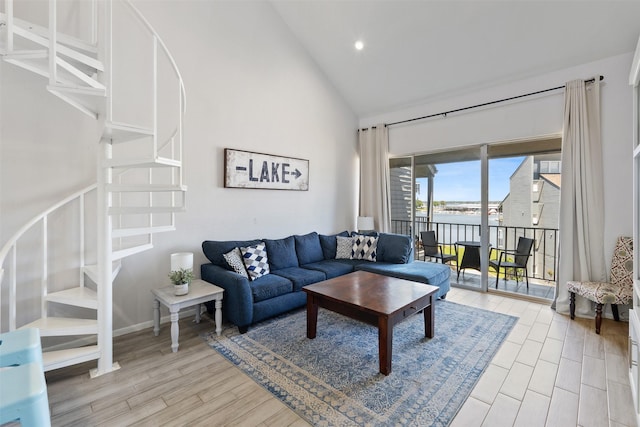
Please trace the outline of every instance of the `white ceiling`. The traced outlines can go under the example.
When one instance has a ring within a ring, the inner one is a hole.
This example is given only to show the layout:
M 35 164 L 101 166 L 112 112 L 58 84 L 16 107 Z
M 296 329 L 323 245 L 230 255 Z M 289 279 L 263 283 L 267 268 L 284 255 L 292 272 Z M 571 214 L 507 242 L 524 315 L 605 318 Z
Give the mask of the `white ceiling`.
M 423 102 L 446 95 L 457 94 L 480 87 L 487 87 L 585 63 L 634 50 L 640 31 L 640 0 L 628 1 L 535 1 L 519 0 L 503 1 L 357 0 L 271 0 L 275 8 L 294 34 L 357 114 L 361 117 Z M 354 44 L 359 38 L 366 45 L 362 51 L 355 51 Z

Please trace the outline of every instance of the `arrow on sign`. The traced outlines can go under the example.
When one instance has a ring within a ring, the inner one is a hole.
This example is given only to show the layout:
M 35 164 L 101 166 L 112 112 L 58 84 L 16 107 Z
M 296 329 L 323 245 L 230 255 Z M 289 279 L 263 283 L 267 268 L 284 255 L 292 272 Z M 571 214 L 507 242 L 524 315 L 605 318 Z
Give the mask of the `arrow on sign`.
M 303 174 L 296 168 L 294 173 L 291 174 L 295 175 L 296 180 L 297 179 Z

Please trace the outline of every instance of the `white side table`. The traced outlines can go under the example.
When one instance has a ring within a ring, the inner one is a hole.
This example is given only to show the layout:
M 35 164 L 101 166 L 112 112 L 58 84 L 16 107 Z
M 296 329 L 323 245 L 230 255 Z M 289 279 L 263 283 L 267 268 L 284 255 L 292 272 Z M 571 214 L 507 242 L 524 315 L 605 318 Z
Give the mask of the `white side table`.
M 154 296 L 154 335 L 158 336 L 160 329 L 160 303 L 169 308 L 171 315 L 171 325 L 172 351 L 176 353 L 178 349 L 179 325 L 178 327 L 179 313 L 180 309 L 197 305 L 195 321 L 199 324 L 200 320 L 201 304 L 215 299 L 215 321 L 217 334 L 220 335 L 222 330 L 222 302 L 224 289 L 202 280 L 197 279 L 192 281 L 189 287 L 189 294 L 178 296 L 174 295 L 173 285 L 159 289 L 151 289 Z

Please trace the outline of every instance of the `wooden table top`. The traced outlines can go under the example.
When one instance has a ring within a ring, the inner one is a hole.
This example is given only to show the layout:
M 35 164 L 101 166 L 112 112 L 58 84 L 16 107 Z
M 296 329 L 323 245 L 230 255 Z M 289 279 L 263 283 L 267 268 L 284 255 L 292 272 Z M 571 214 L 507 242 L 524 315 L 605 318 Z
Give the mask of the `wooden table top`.
M 303 287 L 303 291 L 313 295 L 317 295 L 327 299 L 350 305 L 375 314 L 392 314 L 413 302 L 425 296 L 438 291 L 438 287 L 411 281 L 363 271 L 357 271 L 352 273 Z

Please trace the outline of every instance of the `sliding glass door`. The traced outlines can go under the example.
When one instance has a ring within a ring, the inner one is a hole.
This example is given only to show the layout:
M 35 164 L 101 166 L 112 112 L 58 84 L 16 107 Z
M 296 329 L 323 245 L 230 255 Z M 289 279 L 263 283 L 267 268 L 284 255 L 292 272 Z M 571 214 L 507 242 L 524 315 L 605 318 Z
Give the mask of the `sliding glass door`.
M 522 142 L 485 145 L 464 149 L 390 159 L 392 232 L 411 235 L 415 243 L 415 260 L 436 261 L 429 256 L 434 239 L 441 253 L 455 256 L 449 261 L 452 271 L 452 285 L 486 291 L 510 292 L 543 298 L 552 298 L 557 256 L 557 243 L 560 176 L 560 139 L 555 137 Z M 526 269 L 505 269 L 502 263 L 518 261 L 512 256 L 521 238 L 532 240 L 532 250 L 526 261 Z M 500 279 L 496 288 L 496 276 L 499 272 Z M 538 279 L 545 283 L 539 287 Z

